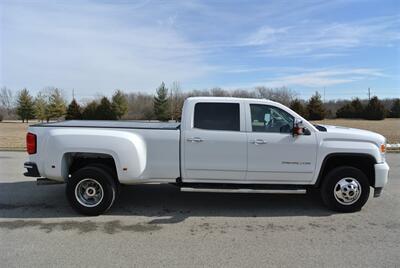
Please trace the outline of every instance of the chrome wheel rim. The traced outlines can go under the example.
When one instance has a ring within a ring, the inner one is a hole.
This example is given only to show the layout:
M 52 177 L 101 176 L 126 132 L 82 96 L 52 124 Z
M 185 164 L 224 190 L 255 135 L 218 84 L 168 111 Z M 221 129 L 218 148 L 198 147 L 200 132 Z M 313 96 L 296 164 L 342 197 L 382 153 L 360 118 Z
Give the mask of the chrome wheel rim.
M 75 190 L 75 196 L 77 200 L 82 206 L 89 207 L 94 207 L 101 203 L 103 199 L 104 193 L 103 189 L 100 183 L 95 180 L 90 178 L 87 178 L 82 180 L 76 185 Z
M 337 182 L 334 188 L 334 194 L 335 198 L 340 204 L 345 205 L 350 205 L 355 203 L 360 198 L 361 194 L 361 186 L 359 182 L 354 178 L 348 177 L 344 178 L 343 178 Z

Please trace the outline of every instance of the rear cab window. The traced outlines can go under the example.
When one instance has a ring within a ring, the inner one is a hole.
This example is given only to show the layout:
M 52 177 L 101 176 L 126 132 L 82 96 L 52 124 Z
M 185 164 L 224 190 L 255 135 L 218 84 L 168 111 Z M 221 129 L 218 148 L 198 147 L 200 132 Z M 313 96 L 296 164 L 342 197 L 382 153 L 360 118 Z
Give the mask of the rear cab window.
M 210 130 L 238 131 L 240 131 L 240 103 L 228 103 L 206 102 L 200 102 L 195 104 L 194 113 L 194 128 Z

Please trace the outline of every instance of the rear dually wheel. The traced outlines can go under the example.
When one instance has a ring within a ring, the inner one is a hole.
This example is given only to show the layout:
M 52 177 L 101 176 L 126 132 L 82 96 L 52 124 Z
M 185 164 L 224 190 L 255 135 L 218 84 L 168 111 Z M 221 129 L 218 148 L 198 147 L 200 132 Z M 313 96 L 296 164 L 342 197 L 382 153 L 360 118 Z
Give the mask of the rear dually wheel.
M 117 186 L 111 174 L 107 170 L 95 165 L 84 167 L 74 172 L 67 182 L 66 193 L 69 202 L 76 211 L 84 215 L 93 216 L 99 215 L 105 212 L 111 207 L 115 200 L 117 192 Z

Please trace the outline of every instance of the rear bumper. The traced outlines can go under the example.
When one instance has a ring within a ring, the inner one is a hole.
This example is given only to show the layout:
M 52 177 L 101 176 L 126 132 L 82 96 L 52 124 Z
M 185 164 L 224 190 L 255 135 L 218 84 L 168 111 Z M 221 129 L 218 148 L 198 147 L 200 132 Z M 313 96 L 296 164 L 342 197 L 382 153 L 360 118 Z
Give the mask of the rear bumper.
M 36 163 L 32 162 L 25 162 L 24 164 L 24 168 L 28 169 L 26 170 L 28 171 L 24 173 L 24 176 L 31 177 L 37 177 L 35 178 L 41 177 L 41 176 L 38 170 Z
M 383 188 L 386 184 L 388 180 L 389 167 L 387 163 L 379 163 L 381 164 L 376 164 L 374 165 L 375 173 L 375 183 L 374 188 Z

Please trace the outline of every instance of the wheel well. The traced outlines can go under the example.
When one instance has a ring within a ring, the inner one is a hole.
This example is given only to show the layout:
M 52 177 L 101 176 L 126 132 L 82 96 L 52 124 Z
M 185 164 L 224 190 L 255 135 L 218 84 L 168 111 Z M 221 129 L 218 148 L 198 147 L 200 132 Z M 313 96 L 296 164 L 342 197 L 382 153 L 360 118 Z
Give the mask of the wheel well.
M 322 164 L 321 168 L 316 185 L 318 188 L 322 181 L 328 173 L 332 170 L 337 167 L 344 166 L 349 166 L 354 167 L 361 170 L 367 177 L 371 186 L 375 185 L 375 176 L 374 165 L 376 162 L 373 156 L 363 154 L 333 154 L 327 156 L 324 160 Z
M 118 181 L 118 175 L 114 159 L 111 155 L 98 153 L 67 153 L 64 157 L 66 164 L 66 170 L 68 177 L 78 170 L 86 166 L 94 164 L 103 165 L 109 168 L 112 173 L 113 177 Z

